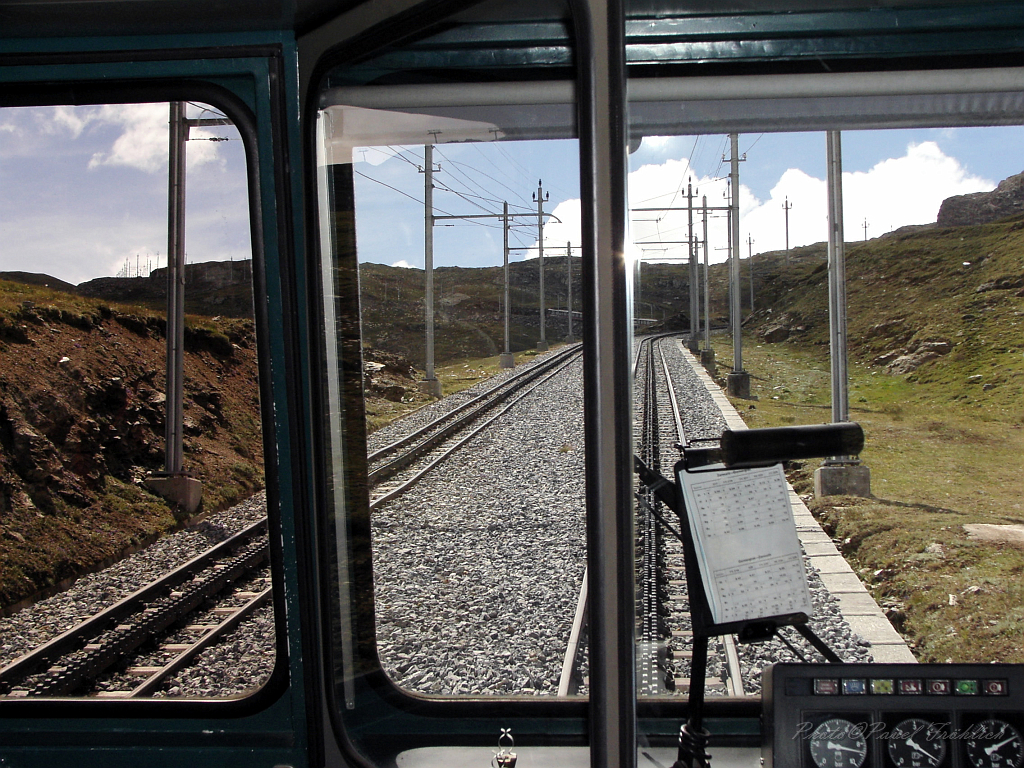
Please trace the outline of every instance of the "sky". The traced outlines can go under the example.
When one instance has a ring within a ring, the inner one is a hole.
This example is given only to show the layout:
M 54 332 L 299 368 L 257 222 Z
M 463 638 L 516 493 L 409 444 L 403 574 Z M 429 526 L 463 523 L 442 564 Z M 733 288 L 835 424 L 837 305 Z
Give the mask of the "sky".
M 0 271 L 16 270 L 49 274 L 75 284 L 97 277 L 140 272 L 166 264 L 167 148 L 167 104 L 0 109 Z M 488 215 L 474 220 L 438 219 L 434 229 L 434 261 L 437 266 L 479 266 L 501 264 L 503 234 L 499 215 L 506 200 L 513 215 L 510 239 L 512 261 L 536 256 L 538 241 L 535 195 L 540 181 L 545 198 L 544 244 L 547 255 L 564 255 L 567 242 L 579 246 L 578 144 L 574 140 L 443 144 L 434 149 L 435 215 Z M 906 225 L 932 222 L 945 197 L 992 189 L 1000 180 L 1024 170 L 1024 129 L 1015 127 L 843 132 L 844 225 L 847 242 L 873 237 Z M 740 193 L 742 255 L 782 249 L 786 241 L 784 202 L 789 202 L 789 243 L 793 247 L 826 240 L 825 137 L 820 133 L 741 134 Z M 423 147 L 367 147 L 355 150 L 358 249 L 361 260 L 422 268 L 424 232 Z M 194 128 L 188 145 L 186 250 L 188 262 L 250 258 L 244 150 L 233 127 Z M 727 205 L 728 137 L 647 137 L 630 157 L 629 195 L 631 208 L 685 208 L 687 183 L 695 188 L 695 233 L 701 235 L 700 203 L 705 195 L 711 207 Z M 646 259 L 683 257 L 687 230 L 686 211 L 634 211 L 631 234 Z M 709 225 L 709 260 L 716 262 L 726 259 L 727 237 L 723 214 L 713 212 Z M 213 116 L 197 104 L 189 108 L 189 117 Z
M 167 202 L 168 104 L 162 104 L 0 109 L 0 270 L 44 273 L 75 284 L 97 277 L 114 276 L 126 268 L 146 274 L 148 267 L 167 266 Z M 186 150 L 186 262 L 251 258 L 244 151 L 236 129 L 229 127 L 193 128 Z M 190 105 L 187 117 L 215 117 L 219 115 Z

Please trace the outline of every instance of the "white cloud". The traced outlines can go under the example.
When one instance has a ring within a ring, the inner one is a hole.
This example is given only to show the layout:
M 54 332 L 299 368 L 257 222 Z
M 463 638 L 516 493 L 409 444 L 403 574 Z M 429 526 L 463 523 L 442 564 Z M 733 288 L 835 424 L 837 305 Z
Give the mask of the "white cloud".
M 95 117 L 96 122 L 120 126 L 123 130 L 109 150 L 96 152 L 89 161 L 89 168 L 94 169 L 104 165 L 132 167 L 148 173 L 167 172 L 169 107 L 166 103 L 152 104 L 104 105 Z M 219 160 L 217 143 L 205 140 L 220 134 L 205 128 L 193 128 L 190 133 L 191 140 L 186 146 L 187 170 Z
M 96 110 L 83 110 L 68 106 L 58 106 L 53 108 L 52 125 L 54 129 L 64 129 L 73 139 L 77 139 L 96 113 Z
M 369 147 L 356 147 L 353 151 L 353 158 L 354 162 L 365 162 L 372 166 L 378 166 L 384 163 L 393 157 L 399 156 L 405 151 L 405 147 L 377 146 Z
M 416 267 L 412 264 L 403 259 L 393 263 L 391 266 L 394 267 L 411 269 Z
M 909 143 L 905 156 L 883 160 L 865 172 L 843 172 L 844 237 L 848 242 L 863 239 L 863 222 L 867 220 L 869 238 L 908 225 L 934 222 L 941 202 L 951 196 L 990 190 L 995 187 L 993 181 L 970 175 L 958 160 L 944 154 L 935 142 Z M 755 238 L 755 252 L 784 249 L 785 245 L 785 214 L 782 207 L 787 197 L 792 207 L 789 213 L 789 235 L 791 248 L 827 240 L 827 198 L 825 181 L 812 177 L 797 169 L 789 169 L 782 176 L 765 202 L 757 201 L 741 218 L 741 236 L 744 240 L 749 232 Z
M 969 174 L 959 161 L 944 154 L 935 142 L 908 145 L 905 156 L 883 160 L 867 171 L 843 173 L 843 189 L 845 238 L 848 242 L 863 238 L 863 220 L 867 218 L 869 238 L 902 226 L 934 222 L 941 201 L 950 196 L 994 189 L 994 182 Z M 629 174 L 632 238 L 649 258 L 687 259 L 689 222 L 686 211 L 687 183 L 694 187 L 694 237 L 703 239 L 703 222 L 700 207 L 705 196 L 710 209 L 728 206 L 726 180 L 692 176 L 686 159 L 670 159 L 661 163 L 644 165 Z M 748 237 L 752 237 L 754 253 L 784 249 L 786 241 L 784 202 L 789 204 L 789 243 L 791 248 L 827 240 L 827 202 L 826 183 L 795 167 L 784 171 L 765 202 L 760 200 L 740 181 L 740 235 L 742 255 L 748 254 Z M 580 200 L 574 199 L 559 203 L 553 211 L 564 223 L 548 222 L 544 230 L 546 248 L 563 247 L 568 240 L 575 246 L 580 242 Z M 709 262 L 725 261 L 729 237 L 726 211 L 709 211 Z M 683 211 L 645 210 L 672 207 Z

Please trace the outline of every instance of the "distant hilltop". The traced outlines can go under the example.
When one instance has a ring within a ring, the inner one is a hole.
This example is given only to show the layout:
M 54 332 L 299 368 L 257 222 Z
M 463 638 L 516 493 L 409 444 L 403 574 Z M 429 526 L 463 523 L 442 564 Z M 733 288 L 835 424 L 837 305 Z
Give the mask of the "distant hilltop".
M 1000 183 L 995 190 L 956 196 L 948 198 L 941 204 L 937 217 L 937 224 L 941 227 L 949 227 L 986 224 L 997 220 L 1024 213 L 1024 172 L 1007 178 Z
M 38 286 L 69 293 L 76 293 L 77 289 L 74 285 L 45 274 L 35 273 L 31 273 L 20 271 L 0 271 L 0 280 L 6 280 L 18 283 Z
M 243 260 L 187 264 L 185 268 L 185 306 L 187 314 L 253 318 L 252 275 L 252 260 Z M 145 304 L 158 312 L 166 302 L 167 288 L 167 268 L 154 269 L 147 277 L 107 277 L 90 280 L 76 286 L 46 274 L 12 271 L 0 272 L 0 280 L 7 280 L 114 302 Z

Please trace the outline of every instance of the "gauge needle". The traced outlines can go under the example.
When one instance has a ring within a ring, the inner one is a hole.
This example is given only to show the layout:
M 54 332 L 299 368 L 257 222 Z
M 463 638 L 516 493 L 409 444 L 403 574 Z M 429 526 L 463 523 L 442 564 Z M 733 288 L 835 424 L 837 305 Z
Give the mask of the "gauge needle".
M 855 752 L 859 754 L 861 751 L 860 749 L 847 747 L 830 741 L 826 744 L 829 749 Z
M 925 750 L 914 741 L 912 737 L 908 737 L 906 740 L 906 744 L 917 751 L 926 756 L 934 762 L 936 759 L 934 755 Z
M 984 749 L 986 755 L 990 756 L 1004 746 L 1017 738 L 1015 735 L 1008 738 L 1003 741 L 985 748 Z

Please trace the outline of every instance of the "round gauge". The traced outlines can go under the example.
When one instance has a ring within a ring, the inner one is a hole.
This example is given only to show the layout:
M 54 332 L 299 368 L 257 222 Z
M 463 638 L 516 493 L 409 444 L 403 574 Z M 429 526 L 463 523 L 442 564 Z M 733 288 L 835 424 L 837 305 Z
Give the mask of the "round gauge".
M 1019 731 L 1007 722 L 997 719 L 988 719 L 977 724 L 970 729 L 964 742 L 969 764 L 974 768 L 1020 768 L 1024 759 L 1024 742 Z
M 843 718 L 832 718 L 819 724 L 810 737 L 809 744 L 810 754 L 814 763 L 817 768 L 861 768 L 867 755 L 867 745 L 863 728 Z
M 888 735 L 887 749 L 890 760 L 898 768 L 936 768 L 943 763 L 946 753 L 946 741 L 942 730 L 932 722 L 918 718 L 909 718 L 896 725 Z

